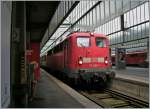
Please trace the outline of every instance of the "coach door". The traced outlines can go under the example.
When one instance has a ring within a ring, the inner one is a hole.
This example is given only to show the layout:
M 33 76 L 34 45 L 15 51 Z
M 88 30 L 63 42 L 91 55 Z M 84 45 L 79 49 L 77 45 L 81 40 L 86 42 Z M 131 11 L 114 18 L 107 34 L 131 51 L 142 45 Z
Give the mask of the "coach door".
M 68 57 L 67 59 L 68 56 L 68 52 L 67 54 L 68 50 L 68 40 L 66 40 L 64 44 L 64 68 L 66 68 L 68 63 Z

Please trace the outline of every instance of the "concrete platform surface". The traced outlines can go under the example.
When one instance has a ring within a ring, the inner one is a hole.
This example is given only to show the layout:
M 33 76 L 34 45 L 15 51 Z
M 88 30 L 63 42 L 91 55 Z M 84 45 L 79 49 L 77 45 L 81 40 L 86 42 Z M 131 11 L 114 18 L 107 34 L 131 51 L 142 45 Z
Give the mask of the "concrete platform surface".
M 126 69 L 123 69 L 119 70 L 114 67 L 116 66 L 111 67 L 114 69 L 112 70 L 116 72 L 116 78 L 123 78 L 127 79 L 141 82 L 146 83 L 148 84 L 149 82 L 149 68 L 145 68 L 131 67 L 126 67 Z
M 59 80 L 58 80 L 54 77 L 49 74 L 45 71 L 41 69 L 41 78 L 37 85 L 36 92 L 36 94 L 37 98 L 31 102 L 29 104 L 29 108 L 85 108 L 83 107 L 90 108 L 99 108 L 99 106 L 93 102 L 81 95 L 71 88 L 63 83 Z

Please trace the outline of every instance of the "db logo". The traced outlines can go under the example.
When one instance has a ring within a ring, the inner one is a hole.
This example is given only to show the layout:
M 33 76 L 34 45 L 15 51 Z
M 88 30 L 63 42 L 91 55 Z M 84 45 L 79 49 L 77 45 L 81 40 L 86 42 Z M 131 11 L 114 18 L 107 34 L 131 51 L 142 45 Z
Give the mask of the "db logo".
M 92 58 L 92 62 L 97 62 L 97 58 Z

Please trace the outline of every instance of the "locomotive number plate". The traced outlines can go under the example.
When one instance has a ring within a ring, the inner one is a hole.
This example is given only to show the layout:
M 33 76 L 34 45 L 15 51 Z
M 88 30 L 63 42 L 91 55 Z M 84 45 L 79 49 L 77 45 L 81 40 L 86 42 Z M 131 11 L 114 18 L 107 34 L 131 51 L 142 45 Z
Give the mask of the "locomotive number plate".
M 100 65 L 96 64 L 90 64 L 90 67 L 98 67 Z

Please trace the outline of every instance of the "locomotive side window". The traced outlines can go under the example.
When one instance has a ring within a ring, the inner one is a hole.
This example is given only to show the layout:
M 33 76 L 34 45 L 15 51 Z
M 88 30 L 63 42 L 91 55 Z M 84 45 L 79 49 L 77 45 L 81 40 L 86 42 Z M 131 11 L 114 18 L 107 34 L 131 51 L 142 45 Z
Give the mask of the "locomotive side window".
M 77 46 L 80 47 L 89 47 L 90 45 L 90 38 L 88 37 L 78 37 L 77 40 Z
M 100 37 L 96 38 L 96 46 L 101 47 L 106 47 L 106 39 L 102 38 L 98 38 Z

